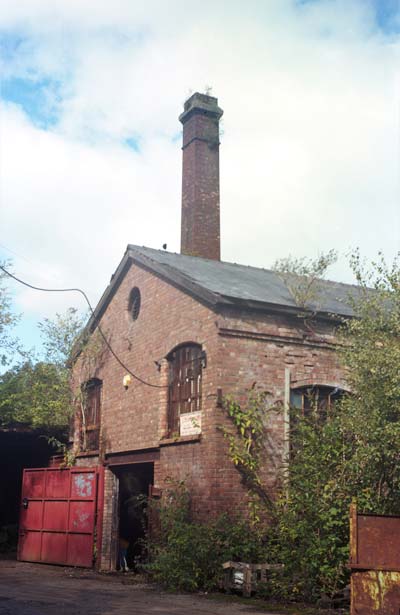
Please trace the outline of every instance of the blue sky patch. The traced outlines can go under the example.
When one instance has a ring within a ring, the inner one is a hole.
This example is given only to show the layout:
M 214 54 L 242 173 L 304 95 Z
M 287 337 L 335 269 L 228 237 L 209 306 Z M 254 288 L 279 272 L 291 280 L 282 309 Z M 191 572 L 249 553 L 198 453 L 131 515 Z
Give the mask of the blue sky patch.
M 400 32 L 400 0 L 358 0 L 362 3 L 368 3 L 374 12 L 376 24 L 384 33 L 391 34 L 398 32 Z M 297 5 L 314 4 L 318 4 L 321 0 L 295 0 Z
M 179 130 L 172 135 L 171 142 L 175 144 L 176 143 L 180 143 L 180 142 L 182 138 L 182 130 Z
M 8 62 L 12 60 L 19 52 L 21 48 L 25 43 L 27 39 L 21 35 L 13 33 L 2 31 L 0 33 L 0 56 L 3 62 Z
M 9 102 L 19 105 L 29 117 L 34 124 L 45 129 L 55 124 L 58 119 L 58 108 L 61 101 L 60 90 L 61 86 L 60 82 L 49 79 L 43 79 L 37 80 L 33 79 L 13 78 L 2 80 L 0 94 L 2 99 Z
M 141 152 L 140 151 L 140 141 L 139 137 L 128 137 L 130 138 L 125 139 L 124 143 L 131 149 L 137 153 Z
M 375 9 L 376 20 L 380 28 L 387 33 L 400 32 L 400 4 L 399 0 L 373 0 L 373 5 Z

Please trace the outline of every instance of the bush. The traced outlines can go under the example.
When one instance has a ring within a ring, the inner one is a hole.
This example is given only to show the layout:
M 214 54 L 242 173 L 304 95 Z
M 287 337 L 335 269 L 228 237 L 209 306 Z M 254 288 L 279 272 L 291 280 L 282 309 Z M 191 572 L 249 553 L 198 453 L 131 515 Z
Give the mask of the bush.
M 233 519 L 227 515 L 221 515 L 215 520 L 203 524 L 192 521 L 190 517 L 190 502 L 188 493 L 183 483 L 176 483 L 165 493 L 162 504 L 158 507 L 157 514 L 159 518 L 159 531 L 154 533 L 148 544 L 151 561 L 148 567 L 155 580 L 168 589 L 176 591 L 210 591 L 219 587 L 223 576 L 222 563 L 229 560 L 255 562 L 264 560 L 264 546 L 260 537 L 244 519 Z

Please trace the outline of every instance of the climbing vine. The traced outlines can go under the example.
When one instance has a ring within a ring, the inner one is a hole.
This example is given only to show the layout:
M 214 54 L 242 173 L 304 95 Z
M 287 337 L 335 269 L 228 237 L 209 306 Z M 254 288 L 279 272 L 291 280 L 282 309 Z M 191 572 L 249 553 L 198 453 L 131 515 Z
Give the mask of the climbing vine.
M 270 493 L 262 478 L 262 470 L 271 458 L 271 452 L 268 448 L 268 434 L 267 425 L 268 417 L 271 412 L 276 411 L 276 407 L 268 405 L 268 393 L 258 391 L 252 388 L 249 393 L 245 404 L 240 404 L 232 398 L 226 398 L 223 405 L 225 413 L 230 420 L 230 424 L 221 425 L 220 428 L 228 444 L 228 454 L 241 476 L 242 482 L 249 491 L 249 506 L 252 522 L 256 523 L 260 521 L 260 510 L 267 510 L 271 515 L 274 510 L 274 503 Z

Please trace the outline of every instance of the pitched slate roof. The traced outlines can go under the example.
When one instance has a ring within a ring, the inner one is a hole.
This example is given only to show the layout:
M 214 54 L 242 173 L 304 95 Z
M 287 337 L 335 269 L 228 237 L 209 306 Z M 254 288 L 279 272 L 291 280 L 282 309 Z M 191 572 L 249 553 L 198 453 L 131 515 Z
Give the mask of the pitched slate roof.
M 284 279 L 275 272 L 271 270 L 194 257 L 132 245 L 128 245 L 126 252 L 109 285 L 102 297 L 95 311 L 95 317 L 92 321 L 92 327 L 102 315 L 117 289 L 131 263 L 135 262 L 170 283 L 213 307 L 225 305 L 267 311 L 299 312 L 299 309 Z M 351 316 L 353 312 L 349 302 L 349 295 L 355 296 L 359 291 L 356 286 L 323 280 L 317 280 L 315 301 L 308 306 L 311 311 L 315 311 L 323 315 L 331 314 L 343 316 Z

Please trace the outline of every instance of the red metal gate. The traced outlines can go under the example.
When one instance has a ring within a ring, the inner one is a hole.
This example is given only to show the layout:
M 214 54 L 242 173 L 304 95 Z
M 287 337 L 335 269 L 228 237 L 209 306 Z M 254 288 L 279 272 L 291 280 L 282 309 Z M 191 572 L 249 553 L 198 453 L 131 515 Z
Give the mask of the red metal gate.
M 18 551 L 18 559 L 24 561 L 59 564 L 70 566 L 92 567 L 95 559 L 95 549 L 100 550 L 99 541 L 101 537 L 101 504 L 103 485 L 103 470 L 100 466 L 92 468 L 59 468 L 25 469 L 23 475 Z

